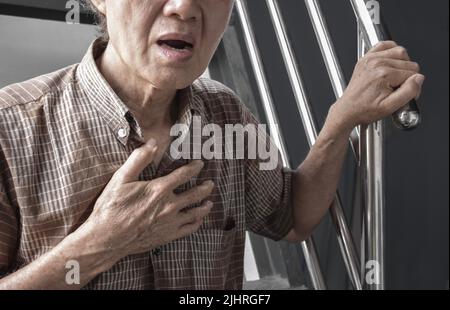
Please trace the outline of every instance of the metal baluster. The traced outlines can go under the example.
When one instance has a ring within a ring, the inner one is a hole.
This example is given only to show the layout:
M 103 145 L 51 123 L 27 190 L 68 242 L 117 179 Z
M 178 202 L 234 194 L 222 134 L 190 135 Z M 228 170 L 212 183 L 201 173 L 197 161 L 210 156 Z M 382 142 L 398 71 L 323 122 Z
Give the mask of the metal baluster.
M 317 125 L 315 124 L 302 79 L 298 66 L 295 60 L 294 52 L 289 40 L 283 18 L 277 0 L 266 0 L 270 14 L 281 49 L 283 57 L 294 93 L 305 131 L 310 147 L 315 144 L 318 134 Z M 342 209 L 340 197 L 336 193 L 336 197 L 330 209 L 331 216 L 336 229 L 339 244 L 347 270 L 349 277 L 354 288 L 359 290 L 362 289 L 359 270 L 360 264 L 350 231 L 349 231 L 345 215 Z M 332 70 L 337 78 L 343 81 L 342 75 L 339 70 Z
M 248 10 L 244 1 L 245 0 L 236 0 L 236 6 L 243 28 L 245 41 L 248 49 L 251 63 L 255 74 L 256 80 L 262 100 L 263 105 L 268 122 L 271 135 L 282 156 L 283 164 L 287 167 L 289 167 L 289 163 L 288 156 L 283 138 L 277 126 L 278 123 L 277 116 L 274 106 L 273 101 L 265 74 L 260 54 L 253 31 L 249 17 Z M 301 243 L 301 245 L 313 285 L 315 289 L 320 290 L 326 289 L 326 285 L 323 276 L 313 240 L 311 237 L 310 239 Z
M 322 54 L 330 79 L 336 98 L 340 98 L 344 92 L 347 86 L 333 43 L 324 17 L 319 2 L 316 0 L 305 0 L 305 4 L 307 8 Z M 359 161 L 359 132 L 359 128 L 355 128 L 350 135 L 350 141 L 356 160 Z

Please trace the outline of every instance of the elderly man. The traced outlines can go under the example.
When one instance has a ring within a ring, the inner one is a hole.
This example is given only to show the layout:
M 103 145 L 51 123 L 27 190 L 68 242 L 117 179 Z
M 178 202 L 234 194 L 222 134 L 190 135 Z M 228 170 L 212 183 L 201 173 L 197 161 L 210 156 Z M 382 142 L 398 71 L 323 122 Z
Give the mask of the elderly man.
M 258 159 L 237 159 L 189 160 L 172 158 L 169 151 L 172 140 L 170 130 L 175 123 L 191 126 L 192 116 L 200 116 L 203 124 L 257 124 L 256 120 L 233 92 L 216 82 L 198 78 L 206 68 L 225 30 L 234 4 L 234 0 L 92 0 L 92 5 L 102 22 L 103 37 L 94 41 L 81 63 L 25 82 L 9 86 L 0 91 L 0 289 L 238 289 L 242 288 L 245 229 L 276 240 L 301 241 L 308 237 L 327 211 L 334 197 L 352 128 L 384 118 L 420 95 L 424 76 L 419 73 L 419 65 L 410 60 L 405 49 L 392 42 L 384 42 L 371 50 L 357 65 L 348 88 L 342 98 L 331 106 L 327 119 L 315 145 L 303 163 L 293 172 L 279 165 L 273 170 L 259 170 Z M 67 266 L 77 266 L 79 281 L 67 277 Z

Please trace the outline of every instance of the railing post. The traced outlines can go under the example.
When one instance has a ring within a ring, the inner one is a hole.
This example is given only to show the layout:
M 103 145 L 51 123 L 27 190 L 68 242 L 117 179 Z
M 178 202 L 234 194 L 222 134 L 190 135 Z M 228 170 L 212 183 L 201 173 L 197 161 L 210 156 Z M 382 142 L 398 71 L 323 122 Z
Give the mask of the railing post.
M 284 166 L 288 167 L 290 166 L 285 144 L 282 136 L 277 125 L 279 124 L 276 111 L 274 107 L 273 101 L 264 70 L 259 50 L 257 46 L 255 36 L 251 24 L 246 3 L 242 0 L 236 0 L 236 6 L 241 22 L 244 34 L 244 38 L 248 49 L 251 63 L 255 74 L 256 80 L 267 119 L 272 139 L 280 151 Z M 304 255 L 312 283 L 316 290 L 323 290 L 327 288 L 323 276 L 313 240 L 310 238 L 301 244 Z
M 382 290 L 385 288 L 384 241 L 385 227 L 384 220 L 385 206 L 384 177 L 384 121 L 382 120 L 361 128 L 361 161 L 359 169 L 362 169 L 363 194 L 364 198 L 363 223 L 361 252 L 362 260 L 363 280 L 365 284 L 365 288 L 371 290 Z M 358 22 L 358 57 L 363 57 L 368 49 L 364 36 L 362 23 Z

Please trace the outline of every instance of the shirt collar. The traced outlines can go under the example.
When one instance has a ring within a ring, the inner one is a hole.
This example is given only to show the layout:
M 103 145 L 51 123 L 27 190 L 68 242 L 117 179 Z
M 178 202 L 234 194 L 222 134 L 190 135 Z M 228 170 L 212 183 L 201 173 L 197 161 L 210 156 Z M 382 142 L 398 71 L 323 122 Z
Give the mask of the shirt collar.
M 99 57 L 106 47 L 104 43 L 97 39 L 92 43 L 80 64 L 77 71 L 77 77 L 90 102 L 104 119 L 118 140 L 125 145 L 127 144 L 131 129 L 129 119 L 131 115 L 129 109 L 114 91 L 99 71 L 95 60 Z M 184 123 L 190 126 L 191 120 L 194 113 L 200 116 L 205 120 L 205 114 L 203 102 L 200 97 L 196 94 L 192 85 L 178 91 L 177 95 L 177 99 L 179 103 L 179 117 L 176 123 Z

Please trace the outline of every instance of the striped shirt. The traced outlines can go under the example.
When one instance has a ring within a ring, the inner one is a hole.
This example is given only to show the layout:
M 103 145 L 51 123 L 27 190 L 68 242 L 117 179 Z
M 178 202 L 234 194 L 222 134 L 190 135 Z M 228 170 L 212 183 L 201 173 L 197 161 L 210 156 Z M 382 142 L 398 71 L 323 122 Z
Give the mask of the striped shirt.
M 95 60 L 104 49 L 96 40 L 91 46 L 81 63 L 0 90 L 0 277 L 12 273 L 33 261 L 51 249 L 80 226 L 89 216 L 96 200 L 114 173 L 127 159 L 132 151 L 145 143 L 138 122 L 99 72 Z M 205 161 L 205 167 L 196 178 L 175 190 L 180 193 L 206 180 L 213 180 L 216 185 L 209 199 L 214 203 L 212 210 L 196 233 L 144 253 L 124 257 L 109 270 L 100 274 L 87 285 L 85 289 L 241 289 L 243 281 L 243 266 L 245 231 L 249 230 L 275 240 L 283 238 L 292 227 L 291 188 L 292 171 L 282 167 L 280 159 L 276 169 L 264 171 L 259 169 L 259 159 L 213 159 Z M 223 128 L 228 124 L 258 124 L 256 119 L 231 90 L 219 83 L 208 79 L 199 79 L 187 88 L 178 91 L 177 100 L 179 111 L 178 123 L 187 125 L 192 132 L 192 116 L 200 116 L 202 125 L 213 123 Z M 158 166 L 151 164 L 139 176 L 139 181 L 146 181 L 163 176 L 188 163 L 189 159 L 173 159 L 167 151 Z

